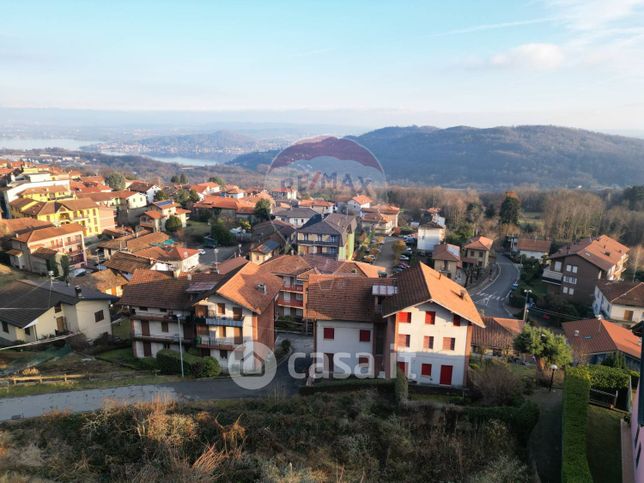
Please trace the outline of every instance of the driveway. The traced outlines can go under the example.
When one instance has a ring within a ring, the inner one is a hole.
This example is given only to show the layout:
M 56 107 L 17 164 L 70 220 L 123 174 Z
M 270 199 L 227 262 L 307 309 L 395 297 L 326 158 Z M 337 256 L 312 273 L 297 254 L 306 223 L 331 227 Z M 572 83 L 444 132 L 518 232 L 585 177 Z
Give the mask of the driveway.
M 113 388 L 82 390 L 12 398 L 0 398 L 0 421 L 21 418 L 37 417 L 51 411 L 60 411 L 83 412 L 98 410 L 104 406 L 106 402 L 113 401 L 123 404 L 152 401 L 159 398 L 181 402 L 200 400 L 216 400 L 260 397 L 275 394 L 285 396 L 297 394 L 299 387 L 304 384 L 304 379 L 296 379 L 290 376 L 288 361 L 284 361 L 278 366 L 276 375 L 272 382 L 262 389 L 252 390 L 241 388 L 232 379 L 225 377 L 208 380 L 188 380 L 165 384 L 117 387 Z M 312 350 L 312 338 L 294 334 L 281 335 L 277 337 L 276 346 L 284 338 L 288 338 L 292 344 L 293 351 L 303 353 L 308 356 L 295 360 L 295 371 L 304 375 L 310 362 L 309 354 Z
M 379 254 L 374 263 L 376 265 L 384 267 L 386 271 L 390 274 L 392 270 L 393 266 L 399 264 L 398 260 L 394 259 L 393 245 L 397 238 L 393 237 L 387 236 Z
M 505 308 L 505 303 L 514 283 L 519 277 L 519 271 L 515 264 L 506 256 L 499 253 L 496 258 L 496 262 L 498 266 L 498 273 L 492 281 L 474 289 L 471 294 L 473 300 L 482 314 L 487 316 L 504 317 L 511 317 L 514 315 Z

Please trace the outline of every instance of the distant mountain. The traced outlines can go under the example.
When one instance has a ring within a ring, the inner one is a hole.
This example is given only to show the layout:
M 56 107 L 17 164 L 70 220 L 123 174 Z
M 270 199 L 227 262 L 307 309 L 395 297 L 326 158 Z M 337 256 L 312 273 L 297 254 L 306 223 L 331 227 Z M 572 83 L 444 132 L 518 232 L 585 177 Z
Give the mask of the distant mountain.
M 525 126 L 482 129 L 462 126 L 443 129 L 427 126 L 387 127 L 350 138 L 371 150 L 381 163 L 390 181 L 430 184 L 454 187 L 477 186 L 485 188 L 495 188 L 529 184 L 545 187 L 566 186 L 602 187 L 644 184 L 644 140 L 575 129 L 550 126 Z M 268 164 L 276 153 L 253 153 L 234 159 L 230 163 L 252 169 L 259 163 Z

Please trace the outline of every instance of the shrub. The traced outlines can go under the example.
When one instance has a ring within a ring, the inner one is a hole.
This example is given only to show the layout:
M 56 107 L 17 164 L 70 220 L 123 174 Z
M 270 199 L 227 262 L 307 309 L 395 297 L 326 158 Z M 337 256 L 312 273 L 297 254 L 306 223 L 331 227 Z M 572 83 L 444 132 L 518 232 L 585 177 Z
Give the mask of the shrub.
M 158 369 L 159 365 L 158 367 L 157 360 L 153 357 L 143 357 L 145 358 L 138 359 L 138 363 L 142 369 L 147 370 L 154 370 Z
M 506 423 L 523 444 L 527 443 L 530 434 L 537 422 L 539 417 L 539 409 L 535 402 L 529 401 L 525 401 L 521 406 L 515 407 L 502 406 L 488 407 L 466 406 L 462 410 L 466 418 L 474 422 L 483 423 L 495 419 Z
M 394 384 L 394 391 L 395 397 L 397 404 L 402 405 L 408 400 L 409 396 L 409 392 L 408 381 L 406 375 L 400 370 L 398 370 Z
M 210 357 L 200 357 L 184 352 L 183 354 L 184 372 L 195 377 L 213 377 L 219 374 L 221 370 L 217 361 Z M 176 374 L 181 373 L 181 358 L 179 352 L 167 349 L 164 349 L 157 352 L 157 364 L 162 373 L 167 374 Z
M 490 406 L 517 405 L 522 401 L 522 396 L 523 388 L 521 379 L 508 368 L 506 364 L 491 361 L 484 364 L 482 368 L 471 370 L 471 376 L 472 394 L 475 399 L 479 399 L 481 404 Z
M 589 372 L 591 386 L 596 389 L 608 392 L 614 392 L 628 387 L 630 376 L 628 371 L 623 369 L 602 365 L 591 365 L 584 368 Z
M 563 407 L 562 452 L 562 482 L 593 482 L 587 458 L 586 438 L 587 426 L 587 416 L 590 388 L 591 384 L 589 374 L 586 368 L 568 368 L 564 382 Z
M 347 392 L 356 390 L 373 388 L 382 393 L 388 393 L 390 394 L 394 392 L 394 385 L 393 381 L 385 379 L 367 379 L 347 378 L 349 379 L 332 380 L 320 382 L 310 386 L 301 386 L 299 390 L 301 395 L 310 395 L 322 392 Z

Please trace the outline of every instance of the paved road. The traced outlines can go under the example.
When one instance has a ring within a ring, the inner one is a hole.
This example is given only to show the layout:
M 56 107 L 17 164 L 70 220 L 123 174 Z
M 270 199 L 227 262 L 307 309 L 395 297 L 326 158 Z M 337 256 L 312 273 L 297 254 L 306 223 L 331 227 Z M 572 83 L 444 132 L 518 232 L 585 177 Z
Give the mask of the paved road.
M 519 275 L 518 268 L 513 264 L 509 258 L 504 255 L 499 253 L 496 258 L 496 262 L 499 268 L 498 273 L 491 282 L 487 282 L 473 290 L 471 293 L 472 298 L 482 314 L 487 316 L 506 317 L 512 317 L 512 313 L 506 310 L 504 303 L 506 302 L 513 283 L 518 279 Z
M 168 400 L 183 401 L 252 398 L 273 395 L 292 395 L 297 393 L 299 387 L 305 381 L 292 378 L 289 373 L 288 360 L 278 366 L 276 376 L 268 386 L 259 390 L 251 390 L 240 388 L 231 378 L 220 378 L 212 380 L 188 380 L 166 384 L 134 386 L 76 391 L 11 398 L 0 398 L 0 421 L 9 420 L 13 418 L 27 418 L 40 416 L 51 411 L 61 411 L 82 412 L 98 410 L 111 401 L 123 404 L 152 401 L 157 398 Z M 284 338 L 291 340 L 294 352 L 309 354 L 312 350 L 312 338 L 291 334 L 284 335 L 279 334 L 277 344 Z M 295 360 L 295 370 L 304 375 L 310 362 L 308 357 Z
M 387 236 L 379 254 L 374 263 L 376 265 L 384 267 L 387 272 L 391 273 L 393 266 L 398 264 L 400 262 L 394 259 L 393 244 L 397 239 L 396 237 L 391 237 Z
M 217 248 L 217 255 L 215 255 L 215 249 L 211 248 L 204 248 L 205 254 L 199 255 L 199 263 L 201 266 L 201 268 L 211 268 L 217 260 L 218 264 L 233 257 L 237 255 L 238 251 L 237 245 L 229 247 L 221 247 Z

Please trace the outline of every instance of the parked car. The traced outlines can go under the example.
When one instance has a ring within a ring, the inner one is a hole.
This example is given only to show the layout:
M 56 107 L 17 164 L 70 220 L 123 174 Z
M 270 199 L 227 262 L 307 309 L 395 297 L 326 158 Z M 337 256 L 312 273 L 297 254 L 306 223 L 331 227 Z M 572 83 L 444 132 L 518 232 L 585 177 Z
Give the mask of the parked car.
M 409 261 L 410 259 L 409 257 L 405 255 L 401 255 L 399 259 L 399 260 L 404 261 Z
M 69 272 L 69 276 L 72 278 L 81 277 L 86 275 L 87 274 L 87 270 L 83 268 L 76 268 L 78 269 L 74 269 Z
M 512 288 L 513 290 L 517 289 L 519 286 L 519 284 L 516 280 L 514 283 L 513 281 Z

